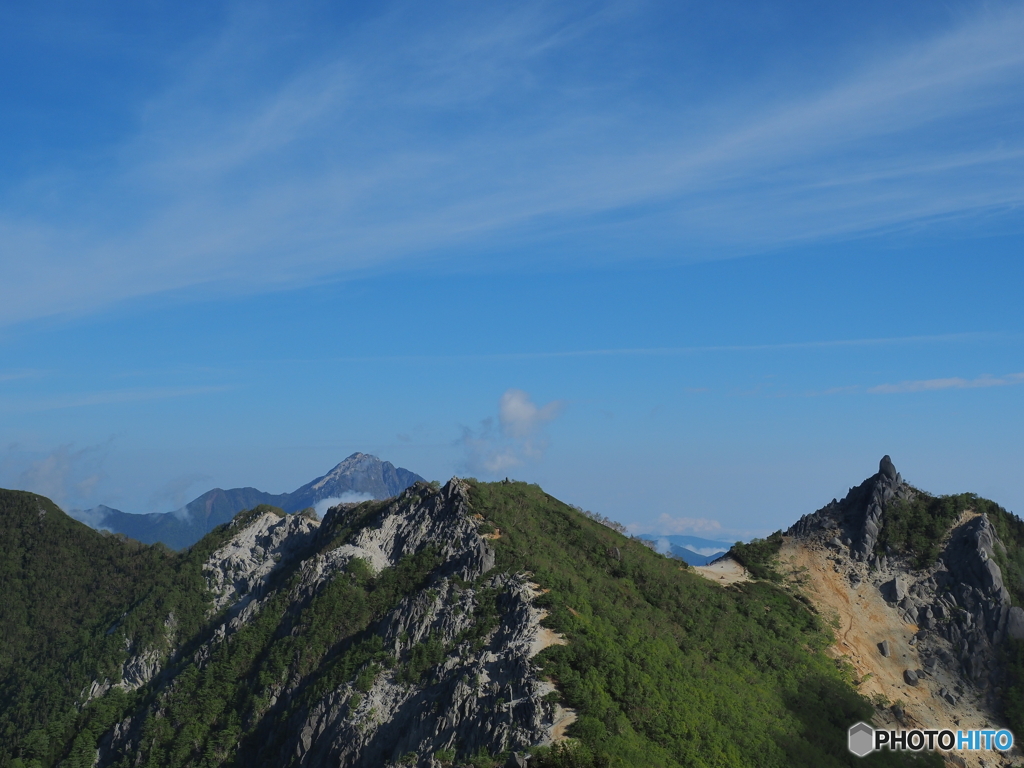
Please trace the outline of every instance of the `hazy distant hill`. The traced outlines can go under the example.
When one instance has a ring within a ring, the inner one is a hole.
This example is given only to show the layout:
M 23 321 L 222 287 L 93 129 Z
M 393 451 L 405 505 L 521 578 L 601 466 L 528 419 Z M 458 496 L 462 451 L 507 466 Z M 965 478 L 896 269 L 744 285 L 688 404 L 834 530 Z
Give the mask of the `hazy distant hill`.
M 662 553 L 677 557 L 692 566 L 698 566 L 705 565 L 727 553 L 732 544 L 720 541 L 685 535 L 671 535 L 641 534 L 640 538 L 659 543 L 659 549 Z
M 120 533 L 147 544 L 161 542 L 174 549 L 181 549 L 194 543 L 219 524 L 229 521 L 239 512 L 263 504 L 271 505 L 289 512 L 297 512 L 329 499 L 341 499 L 345 497 L 381 499 L 393 497 L 423 478 L 407 469 L 397 467 L 374 456 L 357 452 L 348 457 L 326 474 L 290 493 L 272 494 L 249 487 L 224 490 L 216 488 L 206 492 L 179 510 L 165 513 L 131 514 L 102 505 L 88 510 L 73 510 L 70 515 L 94 528 Z

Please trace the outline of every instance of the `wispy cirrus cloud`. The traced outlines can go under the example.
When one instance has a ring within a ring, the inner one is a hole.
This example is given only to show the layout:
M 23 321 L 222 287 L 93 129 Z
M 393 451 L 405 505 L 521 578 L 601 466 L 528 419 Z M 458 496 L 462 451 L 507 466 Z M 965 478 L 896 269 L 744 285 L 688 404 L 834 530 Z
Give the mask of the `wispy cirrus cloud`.
M 347 30 L 344 43 L 270 75 L 263 52 L 280 19 L 239 9 L 222 30 L 174 65 L 168 85 L 136 106 L 137 130 L 96 164 L 50 168 L 7 189 L 0 216 L 0 325 L 65 311 L 87 311 L 124 299 L 213 285 L 219 290 L 258 291 L 439 259 L 507 260 L 509 245 L 559 243 L 558 253 L 588 253 L 588 258 L 629 259 L 636 253 L 686 252 L 688 258 L 714 258 L 961 217 L 1012 212 L 1024 203 L 1024 141 L 1018 128 L 1024 105 L 1024 6 L 997 3 L 922 39 L 863 51 L 857 63 L 812 86 L 796 81 L 769 98 L 750 99 L 750 83 L 733 83 L 716 99 L 665 99 L 661 90 L 636 88 L 636 65 L 589 75 L 586 67 L 570 73 L 558 59 L 580 53 L 629 57 L 630 40 L 612 34 L 630 14 L 658 13 L 658 8 L 605 2 L 578 12 L 567 5 L 538 2 L 474 10 L 442 4 L 421 19 L 408 5 L 395 5 Z M 686 78 L 686 70 L 661 75 Z
M 761 353 L 809 351 L 864 347 L 905 346 L 952 344 L 963 344 L 982 340 L 1003 341 L 1016 341 L 1017 337 L 1005 334 L 973 333 L 946 334 L 801 341 L 755 344 L 711 345 L 668 347 L 630 347 L 595 349 L 570 349 L 529 352 L 503 352 L 397 355 L 385 355 L 330 358 L 336 362 L 350 362 L 354 363 L 373 362 L 414 363 L 460 361 L 516 361 L 572 358 L 635 357 L 667 357 L 716 353 Z M 297 359 L 282 360 L 275 359 L 274 364 L 309 362 Z
M 966 379 L 958 377 L 903 381 L 895 384 L 884 384 L 869 388 L 867 392 L 875 394 L 890 394 L 928 392 L 952 389 L 969 389 L 1012 386 L 1024 383 L 1024 373 L 1015 373 L 996 377 L 987 375 L 982 376 L 972 379 Z
M 38 378 L 46 374 L 42 371 L 34 370 L 20 370 L 16 371 L 0 371 L 0 383 L 3 383 Z
M 199 396 L 224 392 L 233 388 L 228 385 L 215 386 L 169 387 L 156 387 L 108 390 L 67 394 L 56 394 L 46 397 L 0 400 L 0 409 L 11 411 L 36 412 L 85 407 Z

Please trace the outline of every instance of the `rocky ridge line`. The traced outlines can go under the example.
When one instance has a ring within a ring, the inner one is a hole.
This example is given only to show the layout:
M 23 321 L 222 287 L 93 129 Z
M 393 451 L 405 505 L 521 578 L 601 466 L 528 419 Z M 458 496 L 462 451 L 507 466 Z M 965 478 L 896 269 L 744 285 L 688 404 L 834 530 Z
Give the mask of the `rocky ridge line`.
M 212 649 L 254 618 L 284 582 L 276 576 L 290 573 L 290 600 L 304 606 L 358 556 L 377 574 L 429 546 L 436 550 L 440 561 L 427 588 L 406 597 L 371 629 L 400 663 L 393 669 L 379 669 L 369 687 L 358 691 L 351 679 L 283 718 L 303 688 L 303 680 L 289 680 L 268 691 L 270 704 L 261 717 L 270 726 L 260 738 L 277 750 L 277 763 L 348 768 L 391 765 L 438 766 L 433 753 L 455 747 L 461 753 L 487 749 L 494 753 L 550 742 L 557 722 L 572 714 L 547 699 L 554 687 L 543 679 L 532 657 L 553 638 L 539 625 L 545 613 L 532 603 L 538 594 L 525 573 L 488 575 L 495 565 L 495 551 L 478 530 L 483 520 L 471 510 L 466 485 L 454 478 L 438 491 L 421 482 L 405 491 L 339 543 L 330 539 L 362 513 L 359 505 L 345 504 L 330 509 L 322 523 L 310 517 L 265 513 L 246 522 L 203 566 L 218 622 L 209 640 L 193 655 L 192 662 L 201 668 L 209 662 Z M 141 714 L 119 723 L 105 739 L 98 766 L 108 765 L 120 754 L 140 752 Z M 430 641 L 444 648 L 444 659 L 415 683 L 401 678 L 402 663 L 417 645 Z M 498 622 L 474 643 L 464 637 L 477 621 L 475 614 L 484 599 L 496 600 Z
M 907 685 L 933 684 L 935 695 L 954 705 L 965 693 L 977 698 L 991 711 L 996 711 L 1002 682 L 997 649 L 1005 637 L 1024 639 L 1024 610 L 1013 606 L 993 553 L 1003 546 L 986 515 L 964 515 L 952 528 L 938 561 L 923 570 L 913 570 L 908 558 L 891 551 L 875 554 L 878 537 L 884 525 L 886 505 L 897 499 L 912 499 L 916 493 L 897 473 L 888 455 L 880 461 L 879 472 L 851 491 L 841 502 L 835 500 L 816 512 L 804 516 L 786 532 L 804 541 L 807 546 L 831 548 L 833 565 L 837 573 L 846 573 L 854 590 L 867 583 L 880 590 L 890 606 L 907 625 L 918 628 L 911 641 L 917 652 L 919 662 L 907 668 L 904 677 Z

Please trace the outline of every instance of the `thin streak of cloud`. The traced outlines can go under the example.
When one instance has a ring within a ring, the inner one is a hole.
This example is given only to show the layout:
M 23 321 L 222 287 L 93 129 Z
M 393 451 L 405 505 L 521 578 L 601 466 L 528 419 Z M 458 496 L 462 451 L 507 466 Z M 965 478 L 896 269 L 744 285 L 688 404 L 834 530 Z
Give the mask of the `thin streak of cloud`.
M 922 380 L 905 381 L 895 384 L 884 384 L 867 389 L 870 394 L 891 394 L 928 392 L 952 389 L 970 389 L 1011 386 L 1024 384 L 1024 373 L 1015 373 L 997 377 L 985 375 L 974 379 L 966 379 L 957 377 Z
M 580 350 L 561 350 L 545 352 L 463 354 L 451 355 L 399 355 L 335 357 L 329 361 L 339 363 L 421 363 L 430 362 L 539 360 L 564 358 L 674 356 L 713 353 L 750 353 L 837 349 L 855 347 L 888 346 L 927 344 L 956 344 L 984 341 L 1018 341 L 1017 337 L 1005 334 L 963 333 L 898 337 L 889 337 L 741 345 L 715 345 L 668 347 L 645 347 Z M 261 361 L 282 364 L 322 363 L 323 359 L 296 359 Z
M 862 66 L 818 91 L 803 90 L 753 108 L 746 93 L 703 108 L 645 98 L 626 81 L 572 82 L 574 98 L 564 98 L 566 85 L 545 68 L 545 57 L 617 22 L 613 4 L 573 19 L 551 5 L 527 5 L 450 18 L 443 12 L 410 32 L 397 9 L 355 30 L 344 48 L 275 83 L 242 83 L 237 93 L 224 91 L 221 74 L 249 71 L 238 62 L 259 64 L 260 40 L 274 20 L 238 12 L 220 38 L 184 66 L 172 86 L 140 109 L 139 133 L 115 152 L 116 163 L 99 171 L 54 170 L 24 183 L 18 208 L 0 209 L 0 325 L 61 312 L 83 312 L 126 299 L 207 285 L 248 293 L 309 283 L 327 276 L 395 267 L 444 252 L 481 260 L 504 244 L 576 238 L 573 253 L 612 248 L 611 260 L 635 253 L 684 250 L 696 259 L 761 252 L 792 243 L 858 235 L 953 218 L 1018 211 L 1024 203 L 1024 145 L 1011 119 L 990 120 L 991 114 L 1014 115 L 1024 100 L 1024 7 L 1015 4 L 981 14 L 928 40 L 866 55 Z M 601 217 L 625 210 L 638 212 L 615 228 Z M 635 248 L 637 233 L 652 239 Z M 635 244 L 615 252 L 618 241 Z
M 23 371 L 14 371 L 0 372 L 0 383 L 38 378 L 44 376 L 46 372 L 34 370 L 27 370 Z
M 85 407 L 190 397 L 224 392 L 234 388 L 226 385 L 218 386 L 147 388 L 105 391 L 59 396 L 45 399 L 26 401 L 2 400 L 4 411 L 37 412 Z

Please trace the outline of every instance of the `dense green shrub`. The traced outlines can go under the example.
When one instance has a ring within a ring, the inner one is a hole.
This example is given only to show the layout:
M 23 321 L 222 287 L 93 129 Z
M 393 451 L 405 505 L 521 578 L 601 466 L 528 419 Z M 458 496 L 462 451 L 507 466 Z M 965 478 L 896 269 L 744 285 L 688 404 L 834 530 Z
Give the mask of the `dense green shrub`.
M 782 582 L 782 577 L 776 568 L 778 556 L 783 540 L 781 531 L 776 531 L 765 539 L 754 538 L 750 543 L 736 542 L 730 550 L 729 555 L 746 568 L 755 578 L 777 582 Z
M 884 523 L 875 549 L 881 554 L 888 548 L 912 556 L 915 567 L 922 568 L 932 564 L 938 556 L 942 539 L 959 515 L 977 502 L 977 497 L 972 494 L 933 497 L 920 492 L 911 500 L 898 500 L 888 503 L 884 513 Z

